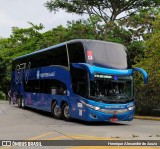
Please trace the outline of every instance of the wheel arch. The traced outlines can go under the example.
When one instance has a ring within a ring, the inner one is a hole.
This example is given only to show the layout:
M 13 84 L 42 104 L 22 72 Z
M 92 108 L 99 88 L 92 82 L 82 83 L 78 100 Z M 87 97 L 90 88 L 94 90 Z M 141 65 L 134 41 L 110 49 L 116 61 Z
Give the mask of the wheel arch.
M 61 104 L 61 108 L 62 108 L 64 104 L 68 104 L 69 103 L 65 100 L 62 100 Z
M 51 105 L 50 106 L 52 110 L 52 106 L 54 102 L 58 102 L 57 101 L 56 99 L 52 99 Z

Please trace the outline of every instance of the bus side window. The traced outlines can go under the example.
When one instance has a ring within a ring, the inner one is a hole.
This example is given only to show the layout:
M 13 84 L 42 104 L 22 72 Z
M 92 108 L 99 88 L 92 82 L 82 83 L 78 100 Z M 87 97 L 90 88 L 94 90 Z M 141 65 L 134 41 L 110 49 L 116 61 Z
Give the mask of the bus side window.
M 56 87 L 51 87 L 51 94 L 56 95 L 58 91 Z
M 40 89 L 39 80 L 29 80 L 26 84 L 24 80 L 23 83 L 24 81 L 24 89 L 26 92 L 30 92 L 39 93 L 40 91 Z
M 66 46 L 68 46 L 68 50 L 69 56 L 70 64 L 75 63 L 85 63 L 85 59 L 84 48 L 82 43 L 78 42 L 79 43 L 71 43 Z
M 57 80 L 53 80 L 55 81 L 52 81 L 51 88 L 50 86 L 51 94 L 58 95 L 66 95 L 67 93 L 67 88 L 65 84 Z
M 67 92 L 66 87 L 65 85 L 61 84 L 59 90 L 59 95 L 66 95 Z

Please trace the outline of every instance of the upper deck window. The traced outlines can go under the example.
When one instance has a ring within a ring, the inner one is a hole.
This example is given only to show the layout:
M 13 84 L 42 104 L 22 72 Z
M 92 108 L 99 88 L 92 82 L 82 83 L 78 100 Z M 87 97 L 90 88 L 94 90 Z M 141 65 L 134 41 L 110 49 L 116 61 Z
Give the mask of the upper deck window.
M 82 44 L 83 43 L 78 42 L 76 43 L 71 43 L 66 46 L 68 46 L 68 50 L 70 63 L 85 63 L 85 59 L 84 48 Z
M 13 62 L 13 67 L 12 67 L 14 71 L 16 69 L 17 65 L 26 64 L 31 63 L 30 68 L 36 68 L 41 67 L 54 65 L 58 65 L 66 67 L 68 67 L 68 60 L 67 56 L 66 45 L 62 45 L 64 46 L 61 46 L 47 50 L 42 52 L 36 53 L 35 54 L 26 56 L 18 59 Z

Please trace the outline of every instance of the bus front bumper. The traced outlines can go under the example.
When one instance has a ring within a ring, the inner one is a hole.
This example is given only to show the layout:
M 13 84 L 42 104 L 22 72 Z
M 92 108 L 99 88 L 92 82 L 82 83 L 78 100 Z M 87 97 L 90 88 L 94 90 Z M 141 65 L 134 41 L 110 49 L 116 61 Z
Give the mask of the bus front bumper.
M 96 110 L 95 110 L 88 108 L 85 116 L 85 120 L 90 121 L 106 121 L 110 122 L 125 121 L 129 121 L 133 120 L 134 114 L 134 110 L 129 110 L 127 111 L 126 109 L 126 112 L 118 113 L 117 114 L 117 110 L 113 110 L 113 113 L 109 112 L 111 113 L 106 113 Z

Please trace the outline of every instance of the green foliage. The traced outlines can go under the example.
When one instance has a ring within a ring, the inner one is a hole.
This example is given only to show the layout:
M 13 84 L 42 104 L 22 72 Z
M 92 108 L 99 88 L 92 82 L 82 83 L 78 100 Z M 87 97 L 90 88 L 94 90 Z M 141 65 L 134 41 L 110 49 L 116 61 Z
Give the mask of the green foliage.
M 5 98 L 5 97 L 4 93 L 0 91 L 0 100 L 4 100 Z
M 68 22 L 68 38 L 69 40 L 74 39 L 95 39 L 96 37 L 96 35 L 94 31 L 94 26 L 91 25 L 93 24 L 90 24 L 89 20 L 78 20 L 80 21 L 76 21 Z
M 70 13 L 83 14 L 88 14 L 89 16 L 90 17 L 95 15 L 98 16 L 106 23 L 109 21 L 112 21 L 118 19 L 116 18 L 120 18 L 120 14 L 124 12 L 126 13 L 126 16 L 125 17 L 134 13 L 145 7 L 145 9 L 154 8 L 158 8 L 160 5 L 160 1 L 158 0 L 139 0 L 141 1 L 133 0 L 106 0 L 66 0 L 49 0 L 45 3 L 45 8 L 46 6 L 49 11 L 53 11 L 55 12 L 59 10 L 59 9 L 63 9 Z
M 41 39 L 39 39 L 39 41 L 37 43 L 37 49 L 42 49 L 56 44 L 66 41 L 66 35 L 67 37 L 66 33 L 67 35 L 67 30 L 66 28 L 62 26 L 57 26 L 59 27 L 53 28 L 53 29 L 46 32 L 42 34 L 41 35 Z
M 153 29 L 154 27 L 152 23 L 153 23 L 153 22 L 156 18 L 156 17 L 160 12 L 160 8 L 156 8 L 157 7 L 147 10 L 145 8 L 140 10 L 140 11 L 134 14 L 133 14 L 129 17 L 120 21 L 119 20 L 119 24 L 125 26 L 127 29 L 128 27 L 131 33 L 132 31 L 132 35 L 134 39 L 135 40 L 140 39 L 138 40 L 147 39 L 147 36 L 145 35 L 151 34 L 153 33 Z
M 160 16 L 158 16 L 154 22 L 153 25 L 154 25 L 153 29 L 153 33 L 152 35 L 151 33 L 149 38 L 145 43 L 145 48 L 144 59 L 140 59 L 142 60 L 137 64 L 136 65 L 141 67 L 145 69 L 148 73 L 149 77 L 149 83 L 145 86 L 138 81 L 142 78 L 139 77 L 139 75 L 136 83 L 137 85 L 138 86 L 136 96 L 137 94 L 137 106 L 138 112 L 142 114 L 153 115 L 160 114 L 159 110 L 157 109 L 160 109 L 160 93 L 159 95 L 160 87 Z
M 138 64 L 141 60 L 142 58 L 143 60 L 144 54 L 144 42 L 142 41 L 134 41 L 130 43 L 127 47 L 128 50 L 130 55 L 131 62 L 134 66 L 137 62 Z

